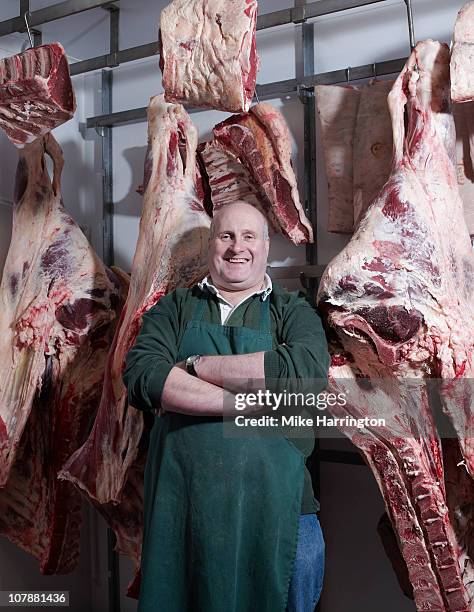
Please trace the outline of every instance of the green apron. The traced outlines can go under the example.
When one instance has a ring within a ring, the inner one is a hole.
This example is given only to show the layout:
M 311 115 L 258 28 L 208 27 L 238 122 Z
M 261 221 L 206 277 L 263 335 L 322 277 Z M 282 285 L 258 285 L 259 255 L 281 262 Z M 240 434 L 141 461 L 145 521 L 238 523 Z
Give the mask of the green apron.
M 200 417 L 169 413 L 156 418 L 151 435 L 145 478 L 144 532 L 142 554 L 142 578 L 138 612 L 284 612 L 296 549 L 303 488 L 305 457 L 291 442 L 282 437 L 242 438 L 224 438 L 222 418 Z M 253 353 L 272 349 L 269 298 L 261 301 L 259 329 L 217 325 L 202 320 L 206 299 L 199 298 L 193 317 L 188 323 L 179 347 L 179 362 L 192 354 L 221 355 Z

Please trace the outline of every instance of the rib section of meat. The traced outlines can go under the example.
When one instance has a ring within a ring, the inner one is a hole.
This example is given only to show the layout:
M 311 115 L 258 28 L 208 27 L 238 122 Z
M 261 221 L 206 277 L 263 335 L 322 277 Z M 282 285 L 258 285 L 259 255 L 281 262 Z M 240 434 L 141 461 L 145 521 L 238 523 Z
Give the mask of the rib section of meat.
M 228 203 L 241 199 L 248 201 L 260 209 L 275 230 L 284 234 L 297 245 L 314 241 L 312 227 L 304 212 L 299 196 L 296 179 L 291 162 L 291 137 L 284 118 L 277 109 L 266 103 L 261 103 L 251 108 L 250 113 L 235 115 L 215 126 L 213 130 L 214 140 L 199 147 L 199 153 L 210 189 L 213 209 L 217 210 Z
M 456 479 L 452 472 L 446 479 L 442 460 L 443 452 L 432 414 L 435 401 L 440 402 L 450 421 L 450 429 L 457 437 L 458 471 L 474 476 L 474 427 L 472 395 L 470 389 L 474 363 L 473 256 L 456 178 L 454 121 L 450 112 L 449 47 L 432 41 L 419 42 L 390 93 L 389 105 L 393 129 L 394 153 L 391 176 L 372 204 L 346 248 L 330 263 L 321 282 L 318 301 L 329 326 L 334 329 L 342 349 L 332 357 L 331 380 L 336 389 L 347 392 L 348 402 L 344 415 L 385 417 L 386 427 L 342 428 L 362 451 L 378 480 L 408 568 L 418 610 L 471 611 L 473 603 L 472 541 L 468 543 L 460 525 L 473 518 L 462 514 L 474 500 L 456 507 L 456 490 L 446 491 Z M 428 378 L 438 379 L 435 396 L 429 391 Z
M 68 62 L 63 48 L 58 42 L 29 49 L 23 53 L 0 60 L 0 126 L 15 145 L 21 147 L 43 135 L 72 118 L 75 111 L 75 98 L 70 77 Z
M 453 45 L 451 59 L 451 94 L 453 102 L 464 102 L 474 100 L 474 3 L 472 0 L 460 10 L 455 25 L 453 39 Z
M 142 488 L 144 457 L 146 453 L 146 439 L 141 437 L 144 432 L 144 418 L 142 413 L 128 406 L 127 393 L 122 381 L 122 373 L 125 357 L 140 329 L 142 315 L 164 295 L 179 286 L 191 286 L 203 278 L 207 271 L 207 248 L 210 220 L 203 206 L 203 188 L 200 173 L 196 163 L 197 131 L 182 106 L 165 103 L 163 96 L 152 97 L 148 110 L 148 150 L 145 162 L 144 201 L 137 246 L 133 261 L 129 294 L 109 353 L 101 402 L 91 434 L 85 443 L 64 466 L 61 477 L 73 482 L 101 511 L 117 533 L 119 549 L 133 556 L 138 565 L 142 519 L 143 492 Z
M 412 378 L 401 382 L 387 372 L 385 377 L 365 379 L 367 369 L 361 370 L 358 365 L 362 358 L 358 352 L 355 361 L 349 353 L 334 351 L 330 371 L 330 390 L 345 394 L 347 405 L 332 407 L 331 412 L 342 421 L 341 429 L 361 451 L 367 463 L 373 472 L 385 501 L 387 512 L 397 535 L 398 545 L 402 554 L 413 590 L 417 611 L 469 612 L 474 598 L 474 585 L 472 516 L 473 482 L 464 469 L 455 465 L 456 481 L 462 480 L 465 488 L 460 490 L 449 477 L 446 465 L 450 459 L 444 455 L 431 412 L 425 380 Z M 362 419 L 368 416 L 385 419 L 385 426 L 353 426 L 348 419 Z M 443 440 L 443 444 L 452 441 L 457 450 L 456 463 L 461 459 L 458 441 Z
M 63 162 L 61 149 L 52 136 L 47 134 L 21 149 L 16 178 L 12 239 L 4 269 L 0 293 L 1 310 L 0 333 L 0 533 L 37 557 L 43 573 L 65 573 L 74 569 L 79 553 L 79 533 L 81 518 L 81 497 L 69 483 L 59 483 L 57 474 L 64 462 L 85 440 L 100 399 L 106 357 L 129 283 L 124 273 L 105 268 L 74 221 L 66 212 L 61 202 L 60 179 Z M 46 165 L 46 153 L 53 159 L 54 175 L 51 182 Z
M 254 94 L 259 61 L 256 48 L 257 0 L 173 0 L 161 13 L 160 31 L 161 49 L 160 65 L 163 75 L 163 85 L 167 102 L 178 102 L 200 107 L 208 107 L 231 112 L 247 112 Z

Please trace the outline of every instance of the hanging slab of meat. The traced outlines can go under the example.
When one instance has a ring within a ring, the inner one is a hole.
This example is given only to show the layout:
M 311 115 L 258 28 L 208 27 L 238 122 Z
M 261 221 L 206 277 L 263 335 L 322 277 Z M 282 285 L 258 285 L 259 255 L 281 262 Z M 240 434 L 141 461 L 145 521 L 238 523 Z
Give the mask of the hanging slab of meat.
M 469 383 L 473 377 L 474 355 L 474 261 L 456 179 L 454 122 L 450 111 L 449 50 L 446 45 L 428 41 L 418 44 L 388 97 L 393 128 L 394 160 L 390 178 L 365 215 L 349 244 L 329 265 L 322 280 L 318 300 L 329 326 L 335 330 L 346 354 L 334 355 L 331 373 L 333 387 L 347 392 L 349 415 L 386 417 L 387 427 L 342 428 L 363 451 L 378 480 L 410 573 L 418 610 L 472 611 L 474 574 L 465 541 L 448 512 L 450 494 L 445 492 L 441 445 L 430 412 L 432 398 L 427 389 L 427 378 L 441 379 L 437 392 L 457 439 L 458 451 L 464 462 L 456 467 L 474 475 L 474 425 L 472 396 Z M 378 390 L 369 391 L 359 377 L 369 377 Z
M 353 160 L 353 174 L 354 178 L 353 191 L 353 201 L 354 229 L 358 226 L 361 218 L 371 203 L 378 195 L 389 176 L 391 167 L 393 148 L 392 128 L 387 100 L 388 95 L 393 85 L 393 81 L 382 81 L 376 80 L 371 83 L 360 88 L 361 93 L 354 137 Z
M 15 145 L 21 147 L 72 118 L 76 109 L 74 92 L 72 86 L 67 59 L 63 47 L 58 43 L 52 43 L 27 50 L 23 53 L 0 60 L 0 126 Z
M 284 234 L 295 244 L 313 242 L 313 231 L 300 202 L 296 179 L 291 162 L 291 137 L 286 123 L 280 112 L 269 104 L 261 103 L 251 108 L 248 114 L 235 115 L 215 126 L 213 130 L 214 140 L 199 147 L 199 151 L 211 191 L 212 207 L 217 210 L 226 204 L 241 199 L 246 200 L 258 207 L 265 215 L 274 229 Z
M 361 93 L 358 88 L 350 86 L 315 86 L 316 108 L 320 123 L 328 187 L 328 231 L 342 233 L 352 233 L 354 221 L 353 188 L 353 155 L 354 135 Z
M 460 10 L 455 24 L 453 39 L 453 45 L 451 59 L 451 94 L 453 102 L 464 102 L 474 100 L 474 3 L 472 0 Z
M 376 81 L 359 87 L 335 86 L 319 86 L 315 87 L 318 114 L 320 119 L 322 140 L 325 159 L 329 198 L 328 231 L 340 233 L 352 233 L 388 178 L 392 164 L 392 128 L 387 99 L 393 81 Z M 453 109 L 457 138 L 457 177 L 461 196 L 464 206 L 464 214 L 470 235 L 474 234 L 474 102 L 454 105 Z
M 160 65 L 163 75 L 163 85 L 167 102 L 185 103 L 193 106 L 213 108 L 224 111 L 235 112 L 248 111 L 255 89 L 259 61 L 256 48 L 257 0 L 173 0 L 161 13 L 160 31 L 161 49 Z
M 437 433 L 429 403 L 425 380 L 413 378 L 402 381 L 391 375 L 388 367 L 380 366 L 368 382 L 366 371 L 359 368 L 363 358 L 373 358 L 369 349 L 358 351 L 355 363 L 350 353 L 334 351 L 330 373 L 331 391 L 345 394 L 348 404 L 331 408 L 332 415 L 341 420 L 340 428 L 361 451 L 373 472 L 385 501 L 388 514 L 394 527 L 413 590 L 417 611 L 471 612 L 474 599 L 474 559 L 473 482 L 471 477 L 448 457 L 449 464 L 456 472 L 456 483 L 449 477 L 446 457 Z M 381 418 L 386 422 L 383 426 L 365 425 L 349 421 L 350 419 Z M 457 451 L 456 463 L 460 460 L 459 443 L 454 440 Z M 456 486 L 461 481 L 464 488 Z
M 125 357 L 140 329 L 142 315 L 164 295 L 179 286 L 187 288 L 202 279 L 207 271 L 207 247 L 210 219 L 203 207 L 204 195 L 200 173 L 196 163 L 197 131 L 182 106 L 165 103 L 163 96 L 152 97 L 148 111 L 148 150 L 145 163 L 144 190 L 144 201 L 137 247 L 133 261 L 129 294 L 109 354 L 101 403 L 92 431 L 87 441 L 66 463 L 60 477 L 71 481 L 82 490 L 91 502 L 101 506 L 101 510 L 117 533 L 119 549 L 129 554 L 132 549 L 139 555 L 142 505 L 143 501 L 142 483 L 143 474 L 136 464 L 145 463 L 141 453 L 146 453 L 146 443 L 142 440 L 144 421 L 142 413 L 127 405 L 127 392 L 121 380 Z M 133 499 L 127 499 L 127 488 L 133 491 Z
M 120 311 L 125 299 L 128 283 L 125 274 L 105 268 L 74 221 L 63 208 L 60 192 L 60 177 L 63 164 L 62 151 L 51 134 L 23 147 L 20 153 L 15 188 L 12 239 L 5 265 L 0 292 L 0 466 L 0 533 L 37 557 L 43 573 L 63 573 L 73 570 L 79 554 L 79 531 L 81 519 L 81 497 L 69 483 L 59 483 L 56 475 L 64 462 L 85 440 L 100 399 L 106 358 Z M 46 165 L 45 153 L 53 159 L 54 176 L 51 182 Z
M 134 582 L 129 589 L 129 594 L 137 596 L 139 578 L 143 500 L 143 476 L 147 444 L 143 436 L 143 415 L 127 405 L 127 394 L 122 382 L 123 361 L 139 330 L 141 317 L 161 296 L 179 286 L 190 286 L 203 277 L 207 270 L 207 239 L 210 220 L 203 208 L 204 192 L 199 170 L 195 161 L 197 133 L 183 107 L 165 103 L 161 95 L 152 99 L 148 112 L 149 126 L 149 146 L 145 163 L 144 192 L 145 196 L 138 243 L 133 263 L 131 287 L 126 307 L 110 353 L 105 385 L 100 408 L 92 433 L 86 443 L 65 465 L 60 477 L 73 481 L 98 509 L 116 533 L 118 550 L 134 559 L 137 572 Z
M 470 234 L 474 236 L 474 102 L 467 102 L 462 104 L 457 104 L 453 106 L 453 111 L 456 128 L 457 141 L 456 146 L 457 168 L 457 176 L 460 193 L 463 203 L 465 220 Z

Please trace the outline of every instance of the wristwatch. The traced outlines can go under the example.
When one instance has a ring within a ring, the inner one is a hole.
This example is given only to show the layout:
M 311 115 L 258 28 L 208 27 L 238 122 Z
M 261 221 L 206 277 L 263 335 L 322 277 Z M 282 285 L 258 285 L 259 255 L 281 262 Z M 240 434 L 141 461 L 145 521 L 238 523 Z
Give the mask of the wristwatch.
M 192 355 L 187 358 L 185 362 L 187 372 L 192 375 L 196 377 L 197 377 L 197 373 L 195 369 L 196 364 L 197 364 L 201 357 L 201 355 Z

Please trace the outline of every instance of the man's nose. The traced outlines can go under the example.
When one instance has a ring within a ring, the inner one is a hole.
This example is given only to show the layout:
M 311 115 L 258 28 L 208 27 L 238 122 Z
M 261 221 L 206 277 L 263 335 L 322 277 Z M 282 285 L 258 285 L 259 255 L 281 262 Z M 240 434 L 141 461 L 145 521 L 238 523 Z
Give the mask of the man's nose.
M 235 236 L 232 241 L 231 243 L 231 247 L 234 252 L 239 252 L 243 250 L 244 248 L 243 240 L 240 236 Z

